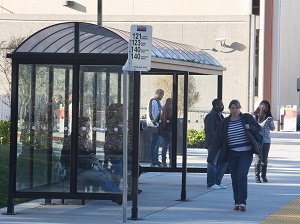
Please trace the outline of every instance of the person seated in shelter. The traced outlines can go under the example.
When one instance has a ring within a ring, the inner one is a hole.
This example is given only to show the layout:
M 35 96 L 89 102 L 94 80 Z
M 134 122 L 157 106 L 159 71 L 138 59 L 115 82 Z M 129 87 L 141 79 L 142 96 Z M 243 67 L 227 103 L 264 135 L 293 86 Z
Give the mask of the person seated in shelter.
M 105 139 L 104 149 L 105 155 L 105 164 L 111 163 L 112 178 L 116 185 L 119 186 L 122 178 L 123 170 L 123 104 L 119 103 L 113 103 L 107 108 L 106 115 L 106 121 L 105 128 L 106 126 Z M 128 143 L 128 169 L 132 168 L 131 152 L 131 148 L 132 142 L 129 136 Z M 142 170 L 141 166 L 139 166 L 139 176 Z M 138 193 L 142 193 L 142 190 L 138 189 Z M 131 183 L 129 178 L 129 188 Z
M 104 145 L 105 159 L 107 163 L 109 160 L 112 165 L 111 167 L 112 173 L 112 178 L 116 185 L 119 186 L 122 176 L 123 167 L 122 163 L 123 159 L 123 105 L 120 103 L 116 103 L 111 105 L 107 108 L 106 115 L 106 122 L 105 143 Z
M 90 125 L 90 121 L 89 117 L 84 117 L 79 117 L 78 123 L 79 125 L 78 136 L 78 161 L 77 165 L 78 171 L 78 180 L 83 181 L 92 185 L 95 187 L 101 187 L 102 190 L 106 192 L 115 192 L 120 193 L 122 192 L 112 179 L 110 175 L 106 170 L 102 168 L 97 157 L 92 150 L 92 145 L 89 136 Z M 66 169 L 68 171 L 70 167 L 70 150 L 72 150 L 71 145 L 71 134 L 64 140 L 63 149 L 62 147 L 60 162 Z M 113 201 L 119 204 L 123 202 Z

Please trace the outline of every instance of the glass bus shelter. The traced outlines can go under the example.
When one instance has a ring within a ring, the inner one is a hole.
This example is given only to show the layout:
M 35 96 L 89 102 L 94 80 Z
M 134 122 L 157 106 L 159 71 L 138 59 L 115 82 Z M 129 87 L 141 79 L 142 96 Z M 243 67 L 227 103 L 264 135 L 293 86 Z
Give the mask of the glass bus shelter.
M 12 59 L 12 98 L 9 190 L 9 201 L 6 214 L 14 214 L 14 198 L 45 198 L 45 203 L 50 203 L 52 199 L 91 199 L 120 201 L 122 197 L 122 156 L 120 146 L 123 133 L 122 124 L 118 122 L 120 109 L 123 103 L 123 73 L 122 68 L 126 61 L 129 32 L 103 27 L 92 24 L 76 22 L 68 22 L 47 27 L 35 33 L 27 39 L 8 57 Z M 205 172 L 205 167 L 198 164 L 201 154 L 205 155 L 206 151 L 187 148 L 187 129 L 200 130 L 204 111 L 200 108 L 209 108 L 213 98 L 222 98 L 222 75 L 224 68 L 211 56 L 205 52 L 191 46 L 153 38 L 152 55 L 152 69 L 148 72 L 128 72 L 129 88 L 128 109 L 128 190 L 128 198 L 133 201 L 132 218 L 137 218 L 138 172 L 183 172 L 181 200 L 185 200 L 185 184 L 186 172 Z M 165 94 L 162 105 L 168 97 L 173 99 L 173 126 L 172 148 L 168 155 L 168 165 L 163 167 L 151 167 L 149 132 L 145 124 L 145 115 L 148 102 L 158 88 L 164 89 Z M 97 186 L 86 174 L 87 168 L 93 175 L 103 173 L 108 176 Z M 83 167 L 82 158 L 89 160 L 91 154 L 96 161 L 100 171 L 93 171 L 91 167 Z M 62 148 L 69 150 L 62 163 Z M 189 162 L 188 159 L 189 149 L 192 154 L 198 155 Z M 81 124 L 86 117 L 89 122 Z M 81 153 L 86 150 L 89 156 Z

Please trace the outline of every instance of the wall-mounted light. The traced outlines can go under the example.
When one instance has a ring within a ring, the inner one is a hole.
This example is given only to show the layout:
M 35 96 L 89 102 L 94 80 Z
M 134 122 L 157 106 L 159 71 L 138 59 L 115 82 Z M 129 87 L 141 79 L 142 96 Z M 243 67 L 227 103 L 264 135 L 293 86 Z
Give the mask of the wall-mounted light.
M 69 6 L 67 7 L 74 6 L 74 1 L 63 1 L 63 6 Z
M 221 47 L 222 46 L 225 46 L 226 38 L 216 38 L 215 40 L 216 42 L 220 42 Z

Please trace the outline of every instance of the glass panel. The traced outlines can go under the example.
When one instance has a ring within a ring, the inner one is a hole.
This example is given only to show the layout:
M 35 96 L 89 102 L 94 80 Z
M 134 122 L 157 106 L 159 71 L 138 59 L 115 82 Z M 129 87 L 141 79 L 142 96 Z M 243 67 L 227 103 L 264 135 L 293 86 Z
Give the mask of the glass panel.
M 121 67 L 91 66 L 81 66 L 80 73 L 79 111 L 78 148 L 78 153 L 77 188 L 79 192 L 88 192 L 101 193 L 105 192 L 118 193 L 122 192 L 121 187 L 123 164 L 122 165 L 123 155 L 123 111 L 122 96 L 123 92 L 122 87 L 122 72 Z
M 206 168 L 207 164 L 206 162 L 207 156 L 207 149 L 204 148 L 203 140 L 204 134 L 204 118 L 207 113 L 211 110 L 212 106 L 212 100 L 217 98 L 217 76 L 211 76 L 201 75 L 195 76 L 189 75 L 189 93 L 188 116 L 188 123 L 187 127 L 188 131 L 188 145 L 187 156 L 188 154 L 187 163 L 188 167 L 202 168 Z
M 184 112 L 184 75 L 179 75 L 178 78 L 178 103 L 177 101 L 178 106 L 178 110 L 177 129 L 177 156 L 176 165 L 177 167 L 181 167 L 182 166 L 182 162 L 183 144 L 183 130 Z
M 64 191 L 68 191 L 68 187 L 65 188 L 61 180 L 66 176 L 66 172 L 62 168 L 59 161 L 64 132 L 69 130 L 63 128 L 64 124 L 63 120 L 65 116 L 63 108 L 66 103 L 65 93 L 69 91 L 69 83 L 73 83 L 69 79 L 69 74 L 72 73 L 72 67 L 67 65 L 62 66 L 54 65 L 19 65 L 18 101 L 18 143 L 17 156 L 16 187 L 18 191 L 42 191 L 47 192 L 54 191 L 59 192 Z
M 173 104 L 172 100 L 173 96 L 173 75 L 143 75 L 141 78 L 141 94 L 140 98 L 141 104 L 141 120 L 140 120 L 142 128 L 140 135 L 140 161 L 143 166 L 162 167 L 171 167 L 171 158 L 170 147 L 172 150 L 172 117 L 173 115 L 172 110 Z M 151 114 L 147 112 L 149 110 Z

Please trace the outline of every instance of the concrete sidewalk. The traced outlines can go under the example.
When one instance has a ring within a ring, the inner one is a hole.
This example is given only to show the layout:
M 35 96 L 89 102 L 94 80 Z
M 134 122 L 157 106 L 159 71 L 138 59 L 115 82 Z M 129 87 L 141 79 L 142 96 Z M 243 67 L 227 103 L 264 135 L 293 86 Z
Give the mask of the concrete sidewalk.
M 272 132 L 272 143 L 269 158 L 268 175 L 269 183 L 263 183 L 259 184 L 255 183 L 254 176 L 253 165 L 250 170 L 249 176 L 247 208 L 247 212 L 234 211 L 233 208 L 234 203 L 230 177 L 227 173 L 223 180 L 223 184 L 227 185 L 227 189 L 213 191 L 206 188 L 206 174 L 200 174 L 188 173 L 187 178 L 187 197 L 188 201 L 179 201 L 181 192 L 181 173 L 146 173 L 141 175 L 139 188 L 143 190 L 139 197 L 139 208 L 138 215 L 140 220 L 136 221 L 130 220 L 126 221 L 129 223 L 135 222 L 140 223 L 198 223 L 259 223 L 288 204 L 292 201 L 300 196 L 300 162 L 300 133 Z M 123 214 L 122 207 L 109 201 L 86 201 L 86 205 L 81 205 L 81 200 L 67 200 L 65 205 L 60 205 L 60 200 L 56 200 L 54 205 L 41 205 L 45 200 L 35 200 L 35 201 L 15 206 L 15 211 L 18 215 L 0 215 L 0 223 L 4 224 L 21 223 L 25 224 L 30 223 L 74 223 L 123 223 Z M 286 216 L 286 222 L 280 223 L 300 223 L 299 217 L 294 217 Z M 128 217 L 131 218 L 131 202 L 128 202 Z M 2 208 L 0 212 L 6 212 L 6 208 Z

